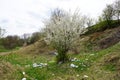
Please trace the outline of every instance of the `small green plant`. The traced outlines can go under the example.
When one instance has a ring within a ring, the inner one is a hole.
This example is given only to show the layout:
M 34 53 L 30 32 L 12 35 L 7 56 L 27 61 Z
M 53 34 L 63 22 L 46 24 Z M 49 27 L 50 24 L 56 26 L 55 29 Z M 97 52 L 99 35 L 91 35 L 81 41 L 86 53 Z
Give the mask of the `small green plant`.
M 115 65 L 111 64 L 106 64 L 104 67 L 105 70 L 113 71 L 117 70 L 116 69 Z

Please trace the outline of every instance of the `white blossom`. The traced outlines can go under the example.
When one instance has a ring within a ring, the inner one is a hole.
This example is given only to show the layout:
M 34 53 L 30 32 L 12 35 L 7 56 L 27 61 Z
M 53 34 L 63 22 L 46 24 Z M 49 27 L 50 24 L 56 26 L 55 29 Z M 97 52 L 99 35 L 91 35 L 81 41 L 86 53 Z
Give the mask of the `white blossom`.
M 45 22 L 45 26 L 46 26 L 45 30 L 46 34 L 46 39 L 44 40 L 48 40 L 45 42 L 51 43 L 51 44 L 58 52 L 59 55 L 61 51 L 61 54 L 63 51 L 63 54 L 66 54 L 68 50 L 69 50 L 73 47 L 74 43 L 77 39 L 80 39 L 80 35 L 84 33 L 86 30 L 85 26 L 86 22 L 86 17 L 82 15 L 79 14 L 79 11 L 76 11 L 73 13 L 68 12 L 64 11 L 58 10 L 58 13 L 53 13 L 51 17 L 46 21 Z

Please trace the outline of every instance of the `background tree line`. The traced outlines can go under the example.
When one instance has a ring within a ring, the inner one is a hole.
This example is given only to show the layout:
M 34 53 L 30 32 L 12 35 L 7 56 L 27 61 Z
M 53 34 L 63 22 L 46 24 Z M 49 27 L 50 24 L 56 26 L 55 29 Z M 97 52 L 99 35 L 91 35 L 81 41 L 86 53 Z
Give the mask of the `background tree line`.
M 9 35 L 5 37 L 2 36 L 5 34 L 5 31 L 2 31 L 3 29 L 0 30 L 1 33 L 0 34 L 1 34 L 0 39 L 0 46 L 6 49 L 13 49 L 17 47 L 20 47 L 29 45 L 34 43 L 40 39 L 40 32 L 35 32 L 31 34 L 24 34 L 21 36 L 13 35 Z

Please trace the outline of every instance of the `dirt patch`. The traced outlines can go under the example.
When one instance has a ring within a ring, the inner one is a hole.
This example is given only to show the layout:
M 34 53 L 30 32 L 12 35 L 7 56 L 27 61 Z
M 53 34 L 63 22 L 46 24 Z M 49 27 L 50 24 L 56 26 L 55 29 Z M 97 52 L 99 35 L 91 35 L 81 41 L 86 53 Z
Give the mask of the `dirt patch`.
M 7 77 L 5 76 L 11 75 L 15 70 L 13 66 L 8 62 L 0 61 L 0 75 L 2 79 L 3 77 L 3 79 Z
M 113 74 L 114 80 L 120 80 L 120 72 L 116 73 L 114 76 Z
M 0 56 L 10 54 L 12 52 L 0 52 Z
M 104 65 L 108 65 L 109 64 L 115 66 L 117 72 L 118 71 L 120 74 L 120 57 L 119 53 L 115 53 L 107 55 L 104 59 Z
M 51 51 L 49 47 L 44 40 L 40 40 L 35 43 L 31 45 L 24 47 L 23 47 L 17 51 L 16 52 L 16 53 L 25 54 L 38 54 L 36 55 L 41 54 L 48 54 L 49 52 L 50 51 Z
M 119 29 L 115 31 L 116 32 L 111 35 L 99 41 L 98 44 L 100 49 L 104 49 L 109 47 L 119 42 L 120 40 L 120 29 Z
M 112 55 L 108 56 L 105 60 L 105 63 L 115 63 L 119 61 L 120 57 L 119 55 Z

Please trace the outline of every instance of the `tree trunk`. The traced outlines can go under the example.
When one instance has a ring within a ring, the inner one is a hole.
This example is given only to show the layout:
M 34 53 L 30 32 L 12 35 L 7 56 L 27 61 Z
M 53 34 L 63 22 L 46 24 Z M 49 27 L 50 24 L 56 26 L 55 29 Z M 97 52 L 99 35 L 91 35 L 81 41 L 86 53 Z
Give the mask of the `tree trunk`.
M 64 63 L 68 61 L 69 59 L 67 55 L 67 51 L 58 51 L 58 55 L 56 56 L 57 60 L 57 63 Z

